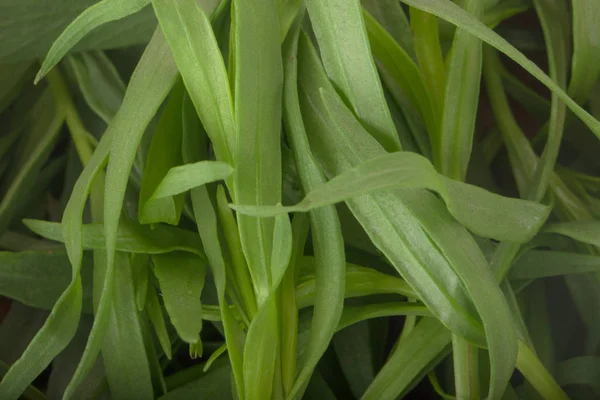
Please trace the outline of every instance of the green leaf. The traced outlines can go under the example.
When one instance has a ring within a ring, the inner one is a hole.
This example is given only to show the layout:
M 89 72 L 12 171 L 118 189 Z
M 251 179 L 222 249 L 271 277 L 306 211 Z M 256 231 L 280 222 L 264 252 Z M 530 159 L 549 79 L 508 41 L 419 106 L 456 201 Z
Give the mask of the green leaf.
M 346 264 L 344 298 L 360 297 L 381 294 L 396 294 L 407 297 L 417 297 L 412 289 L 405 281 L 398 277 L 379 272 L 371 268 L 362 267 L 352 264 Z M 297 303 L 299 309 L 310 306 L 314 304 L 316 283 L 315 275 L 312 273 L 302 276 L 299 280 L 296 290 Z M 309 263 L 313 268 L 317 266 L 313 257 L 303 257 L 301 263 L 305 265 Z
M 169 360 L 172 358 L 171 344 L 169 336 L 166 328 L 165 321 L 161 306 L 159 302 L 158 297 L 153 287 L 147 293 L 146 307 L 150 321 L 151 321 L 161 346 L 165 354 Z
M 438 150 L 439 164 L 441 173 L 451 178 L 461 181 L 465 180 L 473 143 L 473 139 L 478 106 L 482 65 L 482 44 L 480 40 L 462 29 L 457 29 L 455 35 L 449 59 L 441 124 L 440 143 Z M 479 0 L 468 0 L 465 5 L 465 10 L 476 17 L 481 17 L 483 10 L 483 6 Z
M 389 76 L 404 92 L 409 101 L 419 110 L 423 117 L 424 123 L 431 138 L 438 134 L 440 117 L 439 110 L 435 108 L 430 94 L 427 90 L 422 73 L 418 66 L 406 50 L 402 48 L 368 12 L 364 12 L 365 23 L 374 57 L 380 62 L 381 66 Z
M 598 374 L 600 371 L 600 358 L 592 356 L 583 356 L 579 357 L 574 357 L 561 362 L 557 367 L 556 376 L 557 383 L 562 386 L 577 385 L 582 385 L 590 387 L 597 395 L 600 395 L 600 385 L 597 379 Z
M 231 368 L 226 359 L 220 359 L 215 362 L 213 366 L 207 372 L 203 373 L 196 379 L 184 385 L 171 390 L 165 395 L 158 398 L 160 400 L 195 400 L 199 398 L 205 398 L 213 400 L 233 400 L 230 378 L 231 372 Z M 179 374 L 184 374 L 188 371 L 183 371 Z
M 98 2 L 97 0 L 73 0 L 68 7 L 61 7 L 60 12 L 56 12 L 56 3 L 51 0 L 25 0 L 17 2 L 8 1 L 0 3 L 0 14 L 2 18 L 0 26 L 0 37 L 2 41 L 0 48 L 0 63 L 40 60 L 45 56 L 55 40 L 73 20 L 87 8 Z M 95 29 L 75 46 L 74 50 L 78 51 L 100 49 L 110 49 L 147 43 L 156 27 L 156 20 L 151 9 L 147 8 L 122 20 L 110 22 Z
M 118 266 L 115 272 L 115 283 L 114 294 L 110 311 L 110 319 L 102 347 L 103 360 L 112 397 L 119 399 L 132 399 L 149 400 L 154 398 L 149 364 L 145 348 L 140 319 L 135 302 L 131 265 L 128 254 L 118 253 L 116 259 Z
M 569 95 L 576 101 L 581 104 L 585 103 L 599 78 L 600 78 L 600 28 L 598 24 L 600 20 L 600 4 L 593 0 L 579 0 L 572 2 L 573 28 L 573 52 L 571 72 L 571 79 L 569 83 Z
M 172 252 L 174 253 L 153 256 L 154 272 L 158 280 L 167 312 L 179 336 L 186 342 L 192 344 L 197 343 L 201 340 L 199 334 L 202 328 L 202 311 L 200 297 L 203 289 L 206 272 L 206 266 L 200 258 L 181 252 Z
M 529 59 L 507 42 L 507 41 L 463 10 L 460 7 L 448 0 L 401 0 L 405 3 L 411 6 L 430 13 L 455 25 L 468 32 L 502 52 L 526 70 L 560 98 L 592 131 L 598 137 L 600 137 L 600 122 L 593 117 L 568 96 L 566 92 Z
M 201 161 L 194 163 L 171 168 L 153 193 L 152 198 L 157 199 L 184 193 L 189 190 L 206 184 L 212 182 L 225 179 L 233 173 L 233 168 L 228 164 L 216 161 Z
M 342 316 L 337 327 L 338 331 L 356 323 L 370 319 L 393 316 L 408 315 L 422 316 L 431 317 L 431 314 L 425 306 L 421 304 L 400 302 L 396 302 L 392 303 L 379 303 L 360 306 L 348 306 L 344 307 Z
M 345 268 L 344 244 L 339 220 L 334 206 L 329 206 L 310 212 L 310 221 L 315 253 L 315 263 L 314 310 L 309 343 L 302 360 L 290 397 L 299 396 L 306 387 L 312 373 L 334 334 L 343 308 Z M 304 189 L 307 193 L 325 182 L 325 178 L 311 152 L 303 123 L 298 96 L 297 67 L 297 54 L 299 27 L 299 20 L 284 44 L 285 75 L 284 94 L 284 122 L 287 134 L 294 156 L 297 169 Z
M 418 195 L 428 195 L 424 192 L 405 192 L 400 202 L 398 192 L 385 192 L 364 196 L 348 201 L 350 209 L 366 231 L 375 246 L 380 249 L 411 286 L 422 300 L 439 317 L 444 319 L 444 323 L 476 342 L 484 343 L 483 332 L 474 319 L 470 302 L 460 281 L 446 259 L 440 253 L 439 244 L 434 247 L 429 236 L 413 213 L 412 204 L 418 205 L 422 201 L 417 199 Z M 320 88 L 330 85 L 322 70 L 315 52 L 305 36 L 301 36 L 299 51 L 299 74 L 300 100 L 312 150 L 329 177 L 338 174 L 365 159 L 365 154 L 370 154 L 375 157 L 386 151 L 365 132 L 352 116 L 352 131 L 339 128 L 327 114 L 321 97 Z M 443 214 L 442 218 L 450 223 L 449 215 Z M 452 282 L 450 294 L 446 288 L 449 282 Z M 346 138 L 347 134 L 353 134 L 351 141 Z
M 568 6 L 565 0 L 557 0 L 550 2 L 541 2 L 536 0 L 534 4 L 542 25 L 548 50 L 548 60 L 551 78 L 564 89 L 566 85 L 568 69 L 567 59 L 570 46 L 568 29 L 569 25 L 567 18 L 568 12 Z M 553 93 L 547 142 L 540 160 L 533 175 L 533 188 L 530 189 L 531 195 L 530 199 L 541 201 L 550 183 L 556 163 L 562 139 L 566 115 L 566 107 Z
M 517 364 L 518 369 L 540 394 L 544 398 L 548 399 L 567 400 L 568 397 L 541 363 L 533 351 L 526 345 L 523 342 L 519 341 L 519 348 Z
M 384 366 L 379 372 L 363 396 L 362 400 L 392 400 L 403 396 L 445 356 L 445 351 L 449 346 L 451 339 L 450 333 L 434 318 L 425 318 L 420 321 L 397 349 L 391 355 Z
M 119 225 L 116 243 L 116 250 L 121 252 L 151 254 L 159 254 L 177 251 L 182 251 L 194 254 L 204 259 L 198 237 L 191 232 L 179 228 L 162 225 L 153 228 L 130 221 L 122 221 Z M 106 243 L 103 224 L 86 224 L 81 226 L 83 248 L 90 249 L 106 249 Z M 66 243 L 63 234 L 64 225 L 57 223 L 35 220 L 25 220 L 24 223 L 34 232 L 49 239 Z
M 234 5 L 235 28 L 232 32 L 235 44 L 235 111 L 237 142 L 234 180 L 235 184 L 234 197 L 237 202 L 258 205 L 274 205 L 280 203 L 282 183 L 280 142 L 282 109 L 281 100 L 283 81 L 282 57 L 279 36 L 277 9 L 273 0 L 263 0 L 241 1 L 237 0 Z M 274 220 L 239 215 L 238 223 L 241 242 L 248 264 L 259 306 L 267 297 L 271 288 L 269 272 L 273 242 Z M 245 382 L 253 385 L 258 382 Z
M 118 238 L 119 222 L 129 176 L 136 154 L 137 148 L 145 129 L 173 85 L 177 75 L 177 71 L 166 42 L 160 31 L 157 30 L 140 61 L 138 68 L 142 65 L 153 64 L 149 69 L 143 69 L 144 74 L 137 79 L 136 85 L 130 84 L 122 106 L 110 125 L 104 136 L 115 134 L 110 145 L 110 159 L 108 163 L 106 176 L 104 204 L 104 228 L 106 251 L 106 268 L 107 274 L 114 269 L 114 260 Z
M 349 103 L 361 122 L 374 137 L 389 151 L 396 151 L 401 149 L 400 142 L 387 105 L 369 46 L 359 0 L 334 0 L 330 1 L 308 0 L 306 4 L 327 73 Z
M 277 390 L 273 382 L 276 372 L 276 363 L 280 347 L 280 340 L 278 314 L 278 289 L 290 261 L 292 249 L 292 230 L 288 215 L 281 215 L 276 218 L 273 235 L 273 243 L 270 269 L 272 281 L 268 297 L 264 301 L 250 324 L 244 349 L 243 375 L 245 387 L 244 391 L 247 399 L 253 399 L 257 400 L 269 398 L 273 394 L 277 395 Z
M 191 199 L 194 216 L 199 235 L 202 241 L 215 283 L 223 328 L 236 389 L 240 397 L 244 399 L 244 390 L 242 365 L 243 347 L 245 336 L 244 332 L 237 323 L 227 302 L 225 296 L 227 281 L 226 269 L 218 231 L 216 212 L 209 196 L 206 186 L 201 186 L 191 190 Z M 186 96 L 183 103 L 183 138 L 182 145 L 184 161 L 188 163 L 196 162 L 203 157 L 201 143 L 204 138 L 201 134 L 200 122 L 194 110 L 190 98 Z M 229 233 L 239 241 L 239 237 L 236 230 Z M 256 307 L 254 298 L 252 297 L 252 305 Z M 241 255 L 244 269 L 243 255 Z M 251 283 L 249 278 L 246 283 Z
M 420 298 L 443 323 L 452 328 L 453 332 L 476 344 L 483 346 L 476 332 L 480 329 L 478 317 L 482 320 L 491 361 L 490 397 L 494 397 L 503 392 L 513 371 L 517 348 L 516 333 L 508 305 L 489 271 L 489 266 L 483 254 L 470 234 L 453 219 L 436 197 L 423 190 L 381 193 L 368 199 L 366 195 L 347 203 L 375 243 L 418 294 Z M 323 96 L 324 90 L 319 88 L 328 116 L 319 115 L 321 119 L 329 120 L 326 133 L 316 134 L 313 127 L 311 139 L 324 140 L 312 147 L 316 150 L 328 155 L 319 157 L 328 172 L 332 175 L 385 152 L 362 128 L 341 101 L 330 95 L 331 103 Z M 460 282 L 450 294 L 440 287 L 440 282 Z M 313 86 L 311 100 L 318 105 L 317 90 Z M 333 147 L 338 155 L 338 160 L 330 160 Z M 377 209 L 385 212 L 375 221 L 374 216 Z M 480 315 L 474 315 L 471 303 Z M 427 254 L 421 253 L 423 248 L 428 248 Z M 338 140 L 329 138 L 338 134 Z M 399 243 L 404 243 L 405 248 L 400 248 Z M 412 267 L 407 266 L 408 262 L 414 263 Z M 443 257 L 434 257 L 435 252 Z M 419 233 L 426 235 L 419 239 Z M 410 235 L 407 227 L 411 226 Z
M 570 222 L 555 223 L 545 226 L 542 232 L 547 233 L 554 233 L 569 237 L 577 241 L 595 246 L 600 248 L 600 221 L 572 221 Z
M 596 255 L 582 254 L 556 251 L 532 250 L 527 252 L 517 259 L 511 269 L 509 276 L 512 279 L 537 279 L 547 277 L 574 274 L 580 274 L 592 272 L 600 272 L 600 257 Z
M 14 165 L 12 170 L 6 178 L 8 185 L 3 192 L 3 196 L 0 202 L 0 233 L 4 232 L 12 221 L 13 215 L 20 202 L 24 201 L 35 184 L 35 180 L 40 172 L 59 136 L 65 117 L 64 111 L 53 98 L 51 91 L 47 89 L 32 108 L 28 125 L 25 131 L 21 133 L 22 146 L 20 150 L 23 155 Z
M 530 240 L 542 226 L 546 219 L 549 211 L 548 207 L 537 203 L 503 197 L 474 186 L 445 178 L 439 175 L 427 159 L 415 153 L 399 152 L 373 158 L 345 171 L 312 191 L 298 205 L 285 207 L 264 207 L 231 205 L 236 211 L 253 215 L 270 216 L 285 212 L 304 212 L 323 206 L 353 199 L 363 195 L 394 188 L 409 189 L 424 188 L 436 191 L 444 200 L 450 212 L 456 219 L 478 235 L 495 239 L 522 242 Z
M 105 54 L 101 50 L 87 53 L 75 54 L 68 57 L 69 64 L 73 69 L 79 87 L 86 102 L 90 107 L 102 120 L 108 124 L 116 114 L 123 100 L 126 88 L 116 68 Z
M 63 32 L 54 43 L 50 49 L 36 77 L 35 82 L 39 82 L 67 53 L 74 46 L 88 33 L 94 29 L 106 23 L 124 18 L 139 11 L 151 2 L 148 0 L 103 0 L 88 8 L 75 19 Z
M 32 307 L 50 310 L 68 285 L 71 279 L 70 274 L 71 270 L 68 258 L 65 251 L 61 249 L 54 250 L 13 252 L 0 252 L 0 294 Z M 91 312 L 91 259 L 87 253 L 84 257 L 84 267 L 82 271 L 84 312 Z
M 150 144 L 141 181 L 138 208 L 138 220 L 144 224 L 165 222 L 174 225 L 178 224 L 183 209 L 185 197 L 169 195 L 158 198 L 154 194 L 172 168 L 182 163 L 181 145 L 182 135 L 182 126 L 181 111 L 184 88 L 183 84 L 180 80 L 172 91 L 165 107 L 162 112 Z
M 377 20 L 388 32 L 392 37 L 413 59 L 416 57 L 414 53 L 414 44 L 412 36 L 412 31 L 407 16 L 399 2 L 394 0 L 362 0 L 361 2 L 365 10 Z
M 153 0 L 153 6 L 162 29 L 168 42 L 178 68 L 181 74 L 187 90 L 199 116 L 214 146 L 215 153 L 218 160 L 235 165 L 236 140 L 235 125 L 233 114 L 232 97 L 230 92 L 227 74 L 222 56 L 209 19 L 196 1 L 192 0 L 177 1 L 173 0 Z

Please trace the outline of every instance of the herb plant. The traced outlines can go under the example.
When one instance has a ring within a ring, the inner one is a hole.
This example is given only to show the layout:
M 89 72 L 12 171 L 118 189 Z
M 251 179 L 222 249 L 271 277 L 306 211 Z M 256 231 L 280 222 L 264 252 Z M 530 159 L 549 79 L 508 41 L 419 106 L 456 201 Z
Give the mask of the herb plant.
M 369 400 L 440 397 L 447 399 L 583 399 L 600 397 L 600 199 L 600 81 L 600 3 L 596 0 L 141 0 L 75 0 L 65 4 L 43 0 L 0 1 L 0 247 L 0 291 L 10 308 L 0 325 L 0 399 L 358 399 Z

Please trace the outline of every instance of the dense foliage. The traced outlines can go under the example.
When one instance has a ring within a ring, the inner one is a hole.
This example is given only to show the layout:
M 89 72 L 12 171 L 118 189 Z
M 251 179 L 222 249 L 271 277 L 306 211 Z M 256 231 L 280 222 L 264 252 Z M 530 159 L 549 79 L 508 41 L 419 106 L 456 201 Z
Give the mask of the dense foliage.
M 384 399 L 441 397 L 448 399 L 583 399 L 600 397 L 600 157 L 600 2 L 594 0 L 183 0 L 0 0 L 0 291 L 6 311 L 0 326 L 0 399 L 277 399 Z

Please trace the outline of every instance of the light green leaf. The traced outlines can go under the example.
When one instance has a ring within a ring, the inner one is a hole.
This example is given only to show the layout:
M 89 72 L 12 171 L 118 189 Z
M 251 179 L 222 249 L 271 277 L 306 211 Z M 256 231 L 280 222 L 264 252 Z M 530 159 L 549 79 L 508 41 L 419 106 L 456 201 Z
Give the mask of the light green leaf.
M 173 252 L 173 253 L 153 256 L 154 272 L 158 280 L 167 311 L 178 334 L 184 341 L 191 344 L 197 343 L 201 340 L 199 334 L 202 328 L 202 311 L 200 298 L 204 285 L 206 270 L 204 262 L 199 258 L 183 252 Z
M 69 284 L 71 270 L 69 260 L 64 249 L 56 249 L 52 250 L 13 252 L 0 252 L 0 294 L 32 307 L 51 310 L 61 294 Z M 91 312 L 91 271 L 91 259 L 87 253 L 84 257 L 84 267 L 82 271 L 84 312 Z
M 69 63 L 73 69 L 80 89 L 86 102 L 90 107 L 102 120 L 108 124 L 116 114 L 122 102 L 126 88 L 116 68 L 105 54 L 101 50 L 87 53 L 75 54 L 68 57 Z
M 351 264 L 347 264 L 345 270 L 345 287 L 343 292 L 344 298 L 360 297 L 381 294 L 396 294 L 407 297 L 417 297 L 412 289 L 405 281 L 398 277 L 382 273 L 370 268 L 362 267 Z M 313 305 L 315 300 L 316 278 L 314 274 L 309 274 L 301 277 L 296 288 L 297 304 L 299 309 Z M 312 267 L 316 267 L 316 260 L 312 257 L 304 257 L 301 261 L 302 264 L 310 263 Z
M 232 103 L 227 74 L 222 56 L 209 19 L 195 0 L 153 0 L 153 6 L 160 24 L 191 99 L 213 144 L 217 159 L 235 166 L 236 137 Z
M 392 303 L 379 303 L 360 306 L 346 306 L 343 311 L 342 316 L 337 327 L 338 331 L 356 323 L 370 319 L 402 315 L 406 316 L 409 315 L 431 317 L 431 313 L 429 312 L 428 308 L 421 304 L 402 302 L 394 302 Z
M 236 201 L 247 204 L 262 205 L 274 205 L 280 203 L 282 183 L 280 138 L 281 132 L 283 72 L 277 10 L 274 0 L 259 0 L 241 1 L 237 0 L 234 5 L 235 28 L 232 32 L 235 44 L 235 116 L 237 128 L 236 168 L 234 197 Z M 269 273 L 273 242 L 274 220 L 239 215 L 238 223 L 241 242 L 248 264 L 259 306 L 266 299 L 271 289 Z M 253 385 L 258 382 L 244 382 Z M 253 395 L 248 391 L 247 396 Z
M 592 272 L 600 272 L 600 257 L 594 255 L 554 251 L 532 250 L 527 252 L 517 259 L 511 268 L 509 276 L 512 279 L 537 279 L 547 277 L 574 274 L 580 274 Z
M 182 164 L 181 144 L 182 138 L 182 126 L 181 111 L 184 88 L 183 83 L 179 80 L 172 91 L 166 105 L 161 114 L 159 121 L 153 134 L 147 156 L 140 186 L 140 191 L 138 205 L 138 220 L 143 224 L 159 223 L 164 222 L 173 225 L 178 225 L 184 204 L 185 196 L 168 195 L 158 199 L 154 194 L 172 167 Z
M 309 343 L 302 360 L 290 397 L 301 397 L 301 393 L 305 390 L 313 370 L 327 347 L 335 331 L 335 327 L 340 319 L 343 306 L 345 265 L 344 244 L 339 220 L 335 208 L 329 206 L 310 212 L 310 219 L 315 255 L 315 263 L 314 310 Z M 299 27 L 298 20 L 284 45 L 285 73 L 284 98 L 284 123 L 302 185 L 306 192 L 324 183 L 325 179 L 310 149 L 303 122 L 298 98 L 297 65 L 297 54 Z
M 388 32 L 392 37 L 413 59 L 416 57 L 414 53 L 414 46 L 411 28 L 407 17 L 400 3 L 395 0 L 362 0 L 361 2 L 365 10 L 377 20 Z
M 259 207 L 231 205 L 239 212 L 263 216 L 270 216 L 285 212 L 305 212 L 315 208 L 355 198 L 382 190 L 398 188 L 407 189 L 424 188 L 436 191 L 443 199 L 454 217 L 478 235 L 495 239 L 522 242 L 530 240 L 537 232 L 545 221 L 549 212 L 548 207 L 537 203 L 503 197 L 474 186 L 445 178 L 439 175 L 427 159 L 415 153 L 405 152 L 398 152 L 371 159 L 345 171 L 312 191 L 297 205 L 286 207 Z
M 430 13 L 455 25 L 477 37 L 500 51 L 516 62 L 522 67 L 530 73 L 559 97 L 592 131 L 596 136 L 600 137 L 600 122 L 594 118 L 567 95 L 567 93 L 563 90 L 534 63 L 500 36 L 463 10 L 457 5 L 448 0 L 401 0 L 406 4 Z
M 389 151 L 396 151 L 401 149 L 400 142 L 384 96 L 381 84 L 369 46 L 359 0 L 307 0 L 306 4 L 317 39 L 325 67 L 329 76 L 349 103 L 361 122 L 374 137 Z
M 151 2 L 149 0 L 103 0 L 86 9 L 68 26 L 54 43 L 50 49 L 35 80 L 37 84 L 67 53 L 74 46 L 88 33 L 94 29 L 106 23 L 124 18 L 139 11 Z
M 177 251 L 182 251 L 194 254 L 200 257 L 204 258 L 199 239 L 191 232 L 179 228 L 162 225 L 153 228 L 130 221 L 122 221 L 119 226 L 116 243 L 116 249 L 121 252 L 151 254 L 159 254 Z M 106 243 L 103 224 L 86 224 L 81 226 L 81 245 L 87 249 L 106 249 Z M 35 220 L 25 220 L 24 223 L 34 232 L 49 239 L 67 243 L 62 231 L 61 224 L 51 222 Z
M 135 302 L 131 265 L 128 254 L 118 253 L 116 259 L 118 265 L 115 272 L 114 296 L 110 310 L 110 318 L 102 347 L 103 360 L 112 397 L 116 399 L 131 399 L 150 400 L 154 398 L 149 364 L 145 348 L 140 319 Z
M 25 200 L 35 184 L 35 180 L 48 157 L 59 136 L 65 117 L 65 112 L 54 99 L 50 90 L 45 90 L 31 110 L 27 128 L 20 134 L 23 148 L 19 149 L 23 157 L 13 164 L 13 168 L 6 177 L 6 181 L 0 202 L 0 233 L 4 232 L 10 223 L 19 204 Z
M 440 145 L 437 149 L 437 155 L 441 173 L 451 178 L 461 181 L 465 181 L 473 143 L 473 139 L 478 106 L 480 85 L 482 69 L 482 41 L 463 30 L 457 28 L 450 53 L 443 108 L 443 114 L 441 122 Z M 479 0 L 467 0 L 465 7 L 466 11 L 479 18 L 483 12 L 483 6 Z
M 364 228 L 375 246 L 382 251 L 391 263 L 413 288 L 425 304 L 451 328 L 473 341 L 483 344 L 483 328 L 479 326 L 464 287 L 446 258 L 440 254 L 439 243 L 434 247 L 428 232 L 423 229 L 417 217 L 413 215 L 412 204 L 418 204 L 417 196 L 434 196 L 426 192 L 404 191 L 400 200 L 400 191 L 390 191 L 360 197 L 348 201 L 349 208 Z M 305 36 L 301 36 L 298 56 L 300 101 L 312 150 L 328 176 L 334 176 L 370 157 L 376 157 L 386 152 L 358 123 L 352 115 L 350 120 L 351 130 L 339 128 L 327 113 L 321 97 L 321 88 L 331 86 L 320 65 L 317 54 Z M 451 224 L 452 219 L 445 211 L 440 217 Z M 346 135 L 352 135 L 350 141 Z
M 203 244 L 216 287 L 219 307 L 227 348 L 236 389 L 240 397 L 244 399 L 244 390 L 242 365 L 243 349 L 245 334 L 235 319 L 225 297 L 227 281 L 226 268 L 217 227 L 217 216 L 206 186 L 202 186 L 191 189 L 191 199 L 194 216 L 199 235 Z M 182 146 L 183 158 L 186 163 L 198 162 L 204 155 L 202 149 L 206 147 L 202 145 L 206 139 L 205 135 L 198 135 L 203 132 L 199 121 L 190 98 L 186 96 L 183 103 L 183 137 Z M 239 241 L 237 229 L 233 232 L 228 232 L 225 225 L 225 234 L 229 233 Z M 251 301 L 255 311 L 254 294 L 250 287 Z M 245 281 L 250 284 L 250 278 Z M 242 266 L 246 268 L 244 261 Z
M 451 341 L 451 334 L 435 318 L 425 318 L 420 321 L 397 349 L 391 355 L 384 366 L 379 372 L 363 396 L 361 400 L 392 400 L 403 396 L 445 356 L 445 352 Z
M 146 308 L 148 313 L 149 318 L 152 323 L 162 349 L 169 360 L 172 358 L 171 344 L 169 336 L 167 331 L 164 317 L 161 306 L 159 302 L 158 297 L 154 288 L 150 288 L 147 292 Z
M 577 241 L 595 246 L 600 248 L 600 221 L 575 221 L 549 224 L 544 228 L 542 232 L 547 233 L 553 233 L 563 235 L 571 238 Z
M 569 83 L 569 95 L 580 104 L 585 103 L 599 78 L 600 78 L 600 27 L 598 22 L 600 21 L 600 3 L 593 0 L 577 0 L 572 2 L 573 30 L 573 54 L 571 72 L 571 79 Z
M 200 161 L 193 163 L 171 168 L 153 193 L 152 198 L 158 199 L 183 193 L 196 187 L 212 182 L 225 179 L 233 173 L 233 169 L 229 164 L 216 161 Z

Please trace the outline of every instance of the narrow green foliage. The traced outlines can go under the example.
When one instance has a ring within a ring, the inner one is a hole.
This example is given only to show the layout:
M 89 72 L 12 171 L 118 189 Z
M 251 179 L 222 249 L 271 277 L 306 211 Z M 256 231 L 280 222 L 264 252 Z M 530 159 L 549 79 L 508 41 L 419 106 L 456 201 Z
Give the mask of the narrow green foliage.
M 399 139 L 383 94 L 382 87 L 377 74 L 374 61 L 371 55 L 363 20 L 359 0 L 334 0 L 330 1 L 314 0 L 307 0 L 306 4 L 317 38 L 327 73 L 349 103 L 361 122 L 372 135 L 389 151 L 396 151 L 401 149 Z
M 446 176 L 461 181 L 465 180 L 472 147 L 477 113 L 482 66 L 482 41 L 463 30 L 457 29 L 453 43 L 448 64 L 448 71 L 444 97 L 443 112 L 439 144 L 437 151 L 440 171 Z M 483 14 L 483 6 L 479 0 L 468 0 L 465 7 L 468 12 L 477 18 Z
M 71 23 L 54 43 L 48 53 L 36 77 L 36 82 L 40 81 L 71 49 L 75 45 L 88 33 L 95 28 L 108 22 L 120 19 L 137 12 L 150 3 L 150 0 L 104 0 L 95 4 L 87 9 L 82 13 Z
M 202 311 L 200 297 L 203 288 L 206 271 L 206 267 L 202 260 L 197 257 L 181 252 L 176 252 L 168 254 L 153 256 L 154 272 L 158 280 L 165 306 L 172 323 L 180 337 L 187 343 L 194 344 L 200 341 L 199 334 L 202 328 Z
M 234 1 L 235 28 L 231 33 L 235 39 L 235 112 L 237 141 L 234 186 L 235 200 L 243 204 L 274 205 L 281 201 L 281 189 L 282 185 L 280 140 L 281 130 L 283 71 L 279 35 L 277 9 L 273 0 L 264 0 L 242 1 Z M 271 291 L 270 260 L 272 251 L 274 220 L 264 219 L 239 215 L 238 222 L 241 242 L 248 264 L 259 306 L 266 299 Z
M 359 196 L 384 190 L 397 188 L 406 189 L 424 188 L 436 191 L 444 199 L 452 216 L 479 235 L 496 239 L 523 242 L 527 241 L 535 235 L 545 221 L 549 211 L 547 207 L 537 203 L 502 197 L 486 191 L 480 188 L 441 177 L 427 159 L 414 153 L 400 152 L 374 158 L 346 171 L 308 193 L 306 197 L 295 206 L 283 207 L 256 207 L 232 205 L 239 212 L 246 212 L 255 215 L 270 216 L 285 212 L 304 212 L 320 207 L 355 198 Z
M 571 70 L 571 79 L 569 83 L 569 95 L 576 101 L 581 104 L 585 103 L 594 87 L 595 84 L 600 76 L 600 28 L 598 22 L 600 19 L 600 5 L 595 0 L 574 0 L 572 4 L 573 32 L 573 54 Z
M 177 225 L 183 209 L 184 197 L 180 196 L 175 197 L 176 193 L 165 196 L 156 196 L 157 189 L 163 185 L 163 181 L 173 168 L 182 164 L 181 146 L 182 130 L 181 110 L 184 87 L 180 81 L 173 90 L 162 113 L 156 129 L 152 137 L 152 141 L 149 148 L 140 187 L 138 219 L 143 224 L 164 222 Z

